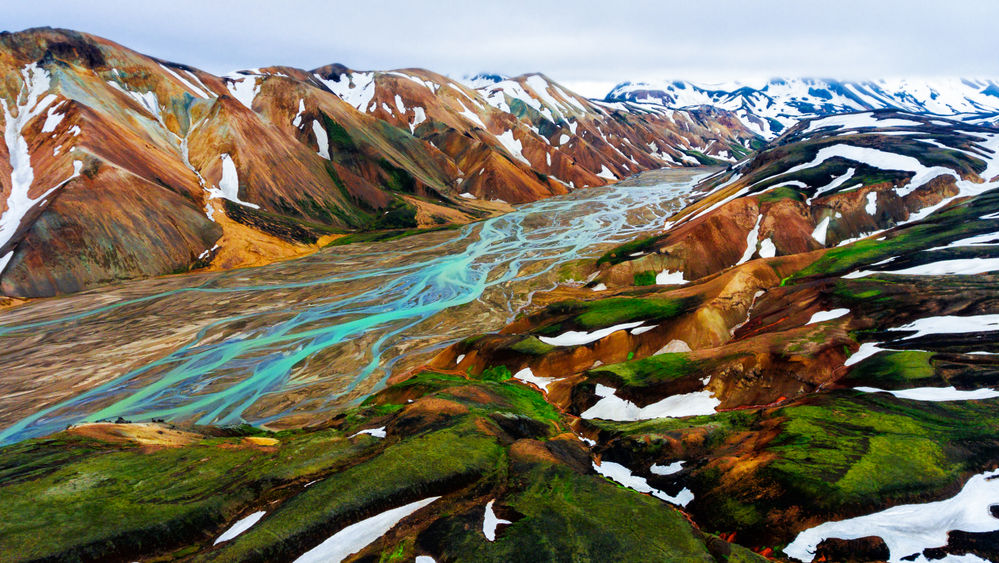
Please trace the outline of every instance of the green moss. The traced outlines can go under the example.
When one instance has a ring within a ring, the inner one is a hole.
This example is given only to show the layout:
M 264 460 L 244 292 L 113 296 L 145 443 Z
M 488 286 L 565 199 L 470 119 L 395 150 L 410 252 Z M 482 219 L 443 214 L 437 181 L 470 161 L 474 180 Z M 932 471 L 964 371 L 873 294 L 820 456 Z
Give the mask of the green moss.
M 421 394 L 428 394 L 444 388 L 452 386 L 456 384 L 466 384 L 468 380 L 462 377 L 448 374 L 441 374 L 433 372 L 422 372 L 414 376 L 392 386 L 390 389 L 402 390 L 414 388 L 420 389 Z
M 239 446 L 241 438 L 211 438 L 189 446 L 148 451 L 138 447 L 65 436 L 55 440 L 31 441 L 1 450 L 3 462 L 0 489 L 6 513 L 19 516 L 0 520 L 0 551 L 12 560 L 52 557 L 94 559 L 106 558 L 112 548 L 118 553 L 139 552 L 188 541 L 218 527 L 279 482 L 321 472 L 361 454 L 365 446 L 341 439 L 335 430 L 282 438 L 281 446 L 271 451 Z
M 893 351 L 880 353 L 865 360 L 853 368 L 849 374 L 847 379 L 855 385 L 866 385 L 889 389 L 896 389 L 917 386 L 927 386 L 927 379 L 939 379 L 930 361 L 934 354 L 930 352 L 918 351 Z
M 966 464 L 945 453 L 948 444 L 961 439 L 953 424 L 972 413 L 954 418 L 954 411 L 961 409 L 961 405 L 927 405 L 870 395 L 825 398 L 822 404 L 783 408 L 776 414 L 787 418 L 780 434 L 767 449 L 779 457 L 765 470 L 766 474 L 820 507 L 831 509 L 850 503 L 878 504 L 879 500 L 943 488 L 958 480 Z M 960 432 L 969 438 L 986 430 L 980 423 Z M 949 410 L 952 416 L 941 416 Z M 997 422 L 993 416 L 989 426 Z
M 633 279 L 633 285 L 638 286 L 642 286 L 655 285 L 656 281 L 656 273 L 650 270 L 648 271 L 638 272 L 634 274 Z
M 410 194 L 414 193 L 416 184 L 415 178 L 407 171 L 394 165 L 382 157 L 379 161 L 379 165 L 388 175 L 387 186 L 390 190 Z
M 577 259 L 568 261 L 559 265 L 557 271 L 558 281 L 563 282 L 580 280 L 586 277 L 588 272 L 587 268 L 591 264 L 590 260 Z
M 954 468 L 946 459 L 939 443 L 929 438 L 902 436 L 874 436 L 868 439 L 866 453 L 853 464 L 836 484 L 838 488 L 858 497 L 877 495 L 883 495 L 891 491 L 893 484 L 897 484 L 900 489 L 919 488 L 946 483 Z
M 690 300 L 650 298 L 611 298 L 584 303 L 582 309 L 586 311 L 576 316 L 574 320 L 581 327 L 587 329 L 601 328 L 637 320 L 660 321 L 677 316 L 689 310 L 694 306 L 694 302 Z
M 510 404 L 516 413 L 536 419 L 553 423 L 556 427 L 561 428 L 562 417 L 558 410 L 545 400 L 544 396 L 539 392 L 522 384 L 510 382 L 496 385 L 489 389 L 499 394 Z
M 714 562 L 700 534 L 674 509 L 653 498 L 609 483 L 597 477 L 581 475 L 561 466 L 540 465 L 517 479 L 518 489 L 501 500 L 523 516 L 504 529 L 494 542 L 486 542 L 477 526 L 467 526 L 463 520 L 456 519 L 446 523 L 438 533 L 447 538 L 444 559 L 463 561 L 574 561 L 579 562 L 606 561 L 610 553 L 615 561 L 657 561 Z
M 482 372 L 478 377 L 483 380 L 488 381 L 502 382 L 512 378 L 512 374 L 508 368 L 504 365 L 490 367 L 482 371 Z
M 611 377 L 617 386 L 644 387 L 678 379 L 696 373 L 699 367 L 699 363 L 691 361 L 686 353 L 665 353 L 637 360 L 602 366 L 587 373 L 591 376 Z
M 417 211 L 415 206 L 405 201 L 398 199 L 389 206 L 367 227 L 373 229 L 397 229 L 399 228 L 410 229 L 417 226 L 416 215 Z
M 479 433 L 473 420 L 467 418 L 455 426 L 404 440 L 388 447 L 379 456 L 340 472 L 305 489 L 282 504 L 258 524 L 213 554 L 213 558 L 220 560 L 241 560 L 251 556 L 267 560 L 280 559 L 297 545 L 316 545 L 330 535 L 329 530 L 357 521 L 370 514 L 364 511 L 367 507 L 393 505 L 441 494 L 459 484 L 485 477 L 505 466 L 503 449 L 493 438 Z
M 805 200 L 803 195 L 797 190 L 788 186 L 783 186 L 761 193 L 758 197 L 759 203 L 772 203 L 784 199 L 789 199 L 800 202 Z
M 730 143 L 729 146 L 731 152 L 736 158 L 740 160 L 752 154 L 752 151 L 736 143 Z
M 660 437 L 669 435 L 681 431 L 689 431 L 695 429 L 706 436 L 705 447 L 723 444 L 733 433 L 745 431 L 758 422 L 759 413 L 748 410 L 718 412 L 713 415 L 678 418 L 663 418 L 633 422 L 616 422 L 600 420 L 588 420 L 588 424 L 612 436 L 627 436 L 644 444 L 658 442 Z
M 396 563 L 407 560 L 407 555 L 413 551 L 413 540 L 408 538 L 391 550 L 383 552 L 379 558 L 379 563 Z
M 955 239 L 994 231 L 994 226 L 979 219 L 982 211 L 992 209 L 996 203 L 986 195 L 953 206 L 933 214 L 919 223 L 908 225 L 889 234 L 881 240 L 865 239 L 846 245 L 828 249 L 818 260 L 792 276 L 794 280 L 812 276 L 841 274 L 892 257 L 905 255 L 936 246 L 944 246 Z
M 331 156 L 339 152 L 345 152 L 352 153 L 358 151 L 357 145 L 344 127 L 329 117 L 324 113 L 320 112 L 321 119 L 329 140 L 331 151 L 330 149 Z
M 629 242 L 615 248 L 602 255 L 596 262 L 597 266 L 607 263 L 612 265 L 626 261 L 631 255 L 640 252 L 647 253 L 654 250 L 655 244 L 659 239 L 658 235 Z
M 510 347 L 511 350 L 524 354 L 536 356 L 542 356 L 555 349 L 555 347 L 545 343 L 533 336 L 530 336 L 519 341 Z
M 690 156 L 697 160 L 700 165 L 705 166 L 726 166 L 730 163 L 710 156 L 696 150 L 691 149 L 683 151 L 686 155 Z

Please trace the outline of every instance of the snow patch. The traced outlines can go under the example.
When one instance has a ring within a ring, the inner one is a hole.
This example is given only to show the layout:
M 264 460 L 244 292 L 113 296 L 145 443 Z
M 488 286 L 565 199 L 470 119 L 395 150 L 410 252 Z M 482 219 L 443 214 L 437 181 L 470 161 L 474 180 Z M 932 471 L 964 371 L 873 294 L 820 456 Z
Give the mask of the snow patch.
M 313 120 L 312 125 L 314 134 L 316 138 L 318 149 L 317 154 L 325 159 L 330 160 L 329 147 L 329 143 L 327 133 L 318 120 Z
M 579 416 L 584 419 L 599 419 L 615 421 L 635 421 L 659 418 L 677 418 L 681 417 L 714 414 L 720 402 L 708 388 L 700 391 L 670 396 L 655 403 L 642 407 L 615 395 L 615 389 L 598 383 L 594 392 L 601 399 Z
M 999 271 L 999 258 L 969 258 L 965 259 L 956 259 L 933 262 L 899 270 L 884 271 L 858 270 L 842 277 L 850 279 L 864 277 L 874 274 L 886 275 L 972 275 L 995 271 Z
M 639 492 L 649 494 L 664 501 L 681 506 L 686 506 L 694 497 L 693 493 L 687 488 L 682 489 L 676 496 L 670 495 L 649 485 L 646 478 L 634 475 L 632 471 L 623 465 L 609 461 L 602 461 L 599 465 L 595 462 L 591 463 L 596 472 L 624 486 Z
M 315 547 L 296 559 L 294 563 L 338 563 L 351 555 L 356 553 L 379 538 L 390 530 L 403 519 L 437 500 L 442 497 L 437 496 L 418 501 L 393 509 L 389 510 L 346 527 Z
M 409 124 L 411 131 L 411 133 L 415 134 L 415 128 L 421 123 L 426 120 L 426 115 L 424 109 L 421 107 L 414 107 L 414 114 L 413 121 Z
M 28 143 L 22 134 L 22 129 L 33 119 L 41 114 L 57 97 L 47 93 L 50 86 L 50 77 L 46 70 L 33 63 L 26 66 L 20 73 L 24 84 L 14 100 L 15 107 L 8 106 L 6 99 L 0 98 L 0 102 L 4 115 L 4 140 L 7 147 L 11 169 L 11 189 L 6 201 L 6 209 L 0 217 L 0 249 L 9 244 L 24 218 L 37 203 L 43 201 L 51 194 L 79 175 L 82 168 L 82 161 L 73 161 L 73 173 L 66 179 L 45 191 L 36 198 L 30 198 L 29 193 L 34 177 Z M 0 273 L 2 273 L 12 257 L 10 250 L 0 261 Z M 16 107 L 17 115 L 12 114 Z M 22 98 L 24 103 L 18 103 Z
M 350 436 L 352 438 L 364 434 L 370 435 L 377 438 L 385 438 L 387 435 L 385 426 L 381 426 L 383 427 L 362 430 Z
M 678 461 L 665 465 L 653 464 L 650 468 L 650 472 L 653 474 L 663 476 L 671 475 L 681 471 L 684 461 Z
M 899 398 L 913 400 L 935 402 L 978 400 L 999 397 L 999 391 L 989 388 L 985 388 L 973 390 L 958 390 L 953 386 L 947 387 L 926 387 L 897 390 L 888 390 L 871 387 L 854 387 L 855 390 L 867 393 L 888 393 Z
M 826 239 L 828 226 L 830 221 L 830 217 L 826 216 L 820 221 L 812 233 L 811 237 L 824 246 L 826 243 Z
M 539 336 L 538 339 L 547 344 L 554 346 L 575 346 L 588 344 L 601 339 L 617 331 L 631 329 L 643 325 L 645 321 L 638 321 L 634 322 L 624 323 L 590 332 L 576 331 L 568 331 L 558 336 L 552 337 Z
M 158 65 L 165 71 L 180 82 L 191 91 L 196 93 L 199 97 L 206 98 L 212 98 L 213 96 L 201 88 L 193 84 L 182 76 L 166 66 L 162 64 Z
M 249 76 L 241 75 L 238 77 L 227 77 L 226 82 L 227 88 L 234 98 L 247 108 L 252 110 L 252 104 L 260 89 L 260 85 L 256 76 Z
M 483 525 L 483 533 L 487 540 L 491 542 L 495 541 L 497 527 L 501 524 L 508 525 L 513 523 L 510 521 L 498 518 L 495 514 L 493 510 L 494 499 L 488 502 L 485 507 Z
M 596 174 L 596 176 L 610 180 L 618 180 L 617 176 L 609 169 L 604 165 L 601 166 L 601 171 Z
M 850 313 L 850 309 L 846 308 L 839 308 L 829 311 L 821 311 L 814 313 L 806 324 L 807 325 L 823 322 L 839 318 Z
M 877 210 L 877 193 L 872 191 L 867 194 L 866 197 L 867 202 L 865 206 L 865 210 L 869 215 L 874 216 Z
M 680 285 L 688 283 L 684 278 L 684 272 L 680 271 L 672 272 L 666 269 L 665 269 L 656 275 L 655 282 L 658 285 Z
M 514 374 L 513 378 L 536 385 L 540 389 L 546 392 L 549 385 L 557 379 L 555 378 L 550 378 L 535 376 L 530 368 L 523 368 Z
M 763 216 L 759 214 L 754 226 L 747 235 L 747 245 L 743 255 L 736 264 L 737 265 L 743 264 L 749 260 L 757 250 L 757 243 L 759 234 L 759 230 Z
M 991 515 L 990 506 L 999 502 L 999 469 L 972 476 L 956 496 L 945 500 L 920 504 L 899 505 L 873 514 L 821 524 L 802 532 L 782 551 L 789 556 L 807 563 L 814 559 L 817 546 L 826 538 L 853 539 L 870 536 L 877 536 L 883 539 L 890 552 L 889 562 L 896 563 L 909 556 L 922 553 L 924 549 L 945 546 L 948 542 L 948 532 L 957 530 L 975 533 L 981 533 L 999 530 L 999 520 Z
M 520 161 L 530 165 L 526 158 L 522 155 L 522 145 L 520 141 L 515 139 L 511 130 L 508 130 L 496 137 L 507 151 L 509 153 L 515 158 Z
M 776 248 L 770 237 L 762 241 L 760 245 L 758 253 L 761 258 L 771 258 L 776 256 Z
M 259 210 L 259 205 L 241 200 L 238 195 L 239 188 L 238 173 L 234 162 L 228 153 L 221 154 L 222 166 L 222 175 L 217 188 L 208 188 L 209 199 L 222 198 L 246 206 Z
M 266 511 L 258 511 L 240 520 L 235 523 L 214 541 L 213 545 L 217 545 L 224 542 L 231 540 L 238 536 L 250 528 L 260 520 L 266 513 Z
M 65 115 L 60 113 L 54 113 L 61 104 L 57 104 L 56 106 L 52 106 L 47 112 L 46 119 L 41 129 L 42 134 L 43 133 L 53 132 L 57 126 L 63 119 Z
M 337 80 L 327 80 L 315 74 L 316 78 L 340 98 L 360 111 L 367 112 L 370 106 L 375 93 L 375 76 L 373 72 L 354 72 L 341 74 Z

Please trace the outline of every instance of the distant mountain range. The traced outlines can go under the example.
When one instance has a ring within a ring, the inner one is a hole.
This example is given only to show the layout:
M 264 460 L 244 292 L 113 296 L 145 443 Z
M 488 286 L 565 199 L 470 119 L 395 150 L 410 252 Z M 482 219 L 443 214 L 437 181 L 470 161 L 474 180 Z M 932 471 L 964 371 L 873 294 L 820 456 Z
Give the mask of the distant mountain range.
M 423 228 L 467 222 L 508 210 L 508 204 L 530 202 L 581 187 L 602 185 L 647 169 L 735 161 L 761 142 L 733 113 L 712 108 L 677 111 L 657 106 L 587 100 L 539 74 L 486 81 L 477 89 L 424 69 L 361 72 L 335 64 L 311 70 L 275 66 L 216 76 L 198 69 L 146 56 L 102 38 L 74 31 L 41 28 L 0 35 L 0 110 L 5 142 L 0 147 L 0 296 L 35 297 L 67 293 L 118 280 L 193 270 L 259 264 L 308 252 L 339 236 L 361 231 Z
M 711 85 L 686 81 L 640 82 L 624 82 L 614 87 L 604 99 L 610 102 L 629 102 L 676 109 L 709 106 L 735 112 L 745 125 L 766 138 L 774 138 L 800 120 L 838 113 L 882 109 L 952 116 L 978 124 L 989 124 L 999 118 L 999 83 L 991 80 L 942 79 L 938 80 L 885 80 L 852 82 L 827 79 L 776 78 L 762 83 L 735 82 Z

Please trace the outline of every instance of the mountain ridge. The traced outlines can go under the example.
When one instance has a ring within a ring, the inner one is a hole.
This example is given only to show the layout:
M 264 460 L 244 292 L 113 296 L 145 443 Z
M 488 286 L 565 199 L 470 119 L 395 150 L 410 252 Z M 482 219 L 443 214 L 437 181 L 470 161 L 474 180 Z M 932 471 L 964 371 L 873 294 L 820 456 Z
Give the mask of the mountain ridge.
M 255 265 L 314 251 L 337 236 L 367 230 L 427 228 L 476 220 L 527 202 L 609 182 L 651 168 L 731 161 L 757 139 L 727 112 L 648 110 L 630 104 L 601 107 L 536 74 L 514 79 L 489 102 L 483 93 L 429 70 L 355 71 L 337 62 L 310 70 L 274 66 L 232 72 L 223 76 L 138 53 L 106 39 L 70 30 L 40 28 L 0 35 L 0 97 L 4 102 L 5 144 L 0 149 L 0 235 L 0 294 L 15 297 L 52 296 L 121 280 L 194 270 Z M 537 82 L 534 88 L 511 90 L 518 80 Z
M 766 138 L 774 138 L 799 120 L 837 113 L 882 109 L 955 116 L 974 121 L 994 122 L 999 112 L 999 81 L 988 79 L 941 78 L 937 79 L 889 79 L 853 81 L 824 78 L 772 78 L 764 81 L 712 84 L 678 80 L 619 83 L 605 96 L 605 100 L 642 102 L 674 108 L 710 105 L 736 112 L 747 126 Z

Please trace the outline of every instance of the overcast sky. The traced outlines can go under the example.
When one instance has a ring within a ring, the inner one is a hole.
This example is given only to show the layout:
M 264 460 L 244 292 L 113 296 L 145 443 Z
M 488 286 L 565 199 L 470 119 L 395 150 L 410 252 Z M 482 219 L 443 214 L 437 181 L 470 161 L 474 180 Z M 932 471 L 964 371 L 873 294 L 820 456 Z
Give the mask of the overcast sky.
M 219 74 L 236 69 L 282 64 L 309 69 L 336 61 L 356 69 L 427 68 L 455 77 L 482 71 L 515 74 L 539 70 L 589 96 L 602 96 L 615 83 L 626 80 L 687 79 L 712 82 L 786 76 L 849 78 L 957 76 L 999 77 L 999 0 L 729 0 L 671 1 L 581 0 L 558 2 L 543 0 L 438 1 L 358 0 L 349 1 L 242 0 L 88 1 L 14 0 L 3 7 L 0 25 L 10 32 L 37 26 L 65 27 L 100 35 L 147 54 L 192 65 Z

